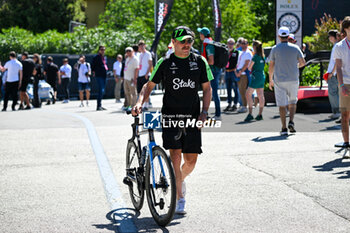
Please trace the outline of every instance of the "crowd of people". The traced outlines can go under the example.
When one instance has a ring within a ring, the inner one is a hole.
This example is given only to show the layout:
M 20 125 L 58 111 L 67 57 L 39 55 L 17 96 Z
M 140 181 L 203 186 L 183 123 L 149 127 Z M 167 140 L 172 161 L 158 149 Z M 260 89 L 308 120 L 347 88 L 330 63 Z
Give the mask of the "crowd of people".
M 227 92 L 227 105 L 223 112 L 247 113 L 244 121 L 249 122 L 253 120 L 259 121 L 263 119 L 265 75 L 264 69 L 265 63 L 269 62 L 269 87 L 274 89 L 276 101 L 281 116 L 282 124 L 281 134 L 286 134 L 288 130 L 285 121 L 285 116 L 289 113 L 289 120 L 288 127 L 291 132 L 296 132 L 293 120 L 296 108 L 300 70 L 305 64 L 305 43 L 300 49 L 296 44 L 295 36 L 285 27 L 281 27 L 277 33 L 282 42 L 273 47 L 268 58 L 265 57 L 261 41 L 254 40 L 250 47 L 248 40 L 242 37 L 238 38 L 236 43 L 235 38 L 229 38 L 227 42 L 228 52 L 228 61 L 226 67 L 218 67 L 215 62 L 215 48 L 209 27 L 205 27 L 197 29 L 202 45 L 200 51 L 191 48 L 191 51 L 202 55 L 208 63 L 214 79 L 210 81 L 212 92 L 212 97 L 215 107 L 215 113 L 214 120 L 221 120 L 221 113 L 220 98 L 218 90 L 223 75 Z M 68 103 L 70 98 L 69 85 L 72 75 L 72 68 L 67 57 L 63 59 L 63 64 L 60 68 L 54 63 L 52 57 L 47 57 L 45 67 L 41 63 L 41 57 L 36 53 L 29 59 L 27 51 L 23 53 L 19 62 L 15 52 L 10 52 L 9 56 L 10 60 L 5 65 L 0 67 L 2 74 L 2 96 L 4 101 L 2 111 L 7 111 L 8 100 L 12 98 L 12 110 L 23 110 L 41 106 L 40 99 L 38 95 L 38 82 L 44 79 L 53 88 L 53 98 L 48 100 L 46 104 L 55 104 L 57 97 L 57 85 L 61 85 L 64 95 L 63 103 Z M 130 110 L 135 105 L 142 88 L 147 82 L 153 69 L 152 55 L 147 49 L 145 41 L 140 40 L 137 45 L 126 47 L 124 55 L 118 54 L 113 65 L 113 74 L 115 81 L 114 95 L 117 103 L 121 103 L 121 90 L 123 89 L 125 97 L 122 110 Z M 93 59 L 91 64 L 87 62 L 85 56 L 81 55 L 78 61 L 74 66 L 78 74 L 78 83 L 80 107 L 89 106 L 91 87 L 91 78 L 95 79 L 98 87 L 97 104 L 96 111 L 106 110 L 102 105 L 102 100 L 105 92 L 108 67 L 106 61 L 104 46 L 100 46 L 97 54 Z M 329 33 L 329 41 L 334 45 L 326 75 L 323 77 L 328 83 L 329 100 L 331 105 L 332 111 L 331 119 L 338 120 L 341 116 L 339 108 L 339 91 L 334 50 L 337 43 L 345 38 L 345 34 L 332 29 Z M 34 97 L 31 104 L 27 92 L 27 86 L 33 78 L 34 90 Z M 151 105 L 149 97 L 143 105 L 143 110 L 147 110 Z M 173 53 L 172 43 L 170 43 L 166 57 Z M 15 108 L 19 93 L 20 101 L 18 109 Z M 258 110 L 254 117 L 253 110 L 256 106 Z

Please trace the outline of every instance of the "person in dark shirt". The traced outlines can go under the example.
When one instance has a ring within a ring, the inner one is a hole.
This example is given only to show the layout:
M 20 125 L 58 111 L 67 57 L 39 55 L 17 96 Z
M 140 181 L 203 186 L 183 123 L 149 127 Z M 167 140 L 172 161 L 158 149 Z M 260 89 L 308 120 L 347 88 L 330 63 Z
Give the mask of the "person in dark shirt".
M 174 168 L 176 179 L 177 192 L 178 200 L 176 209 L 176 213 L 181 214 L 185 214 L 185 187 L 184 180 L 193 170 L 197 160 L 198 154 L 202 153 L 201 146 L 201 131 L 199 128 L 185 124 L 186 134 L 181 136 L 179 140 L 174 139 L 178 132 L 178 127 L 168 127 L 164 126 L 164 122 L 169 121 L 186 122 L 191 121 L 204 122 L 208 115 L 208 110 L 211 99 L 211 90 L 210 81 L 214 79 L 209 66 L 205 58 L 199 55 L 190 52 L 194 39 L 194 34 L 188 27 L 180 26 L 173 31 L 172 38 L 172 42 L 174 46 L 174 52 L 168 57 L 159 60 L 148 82 L 143 86 L 137 103 L 132 110 L 133 116 L 141 113 L 143 103 L 149 96 L 155 85 L 162 81 L 165 90 L 162 109 L 163 119 L 163 124 L 162 135 L 164 148 L 170 150 L 170 155 Z M 202 111 L 200 111 L 200 100 L 198 94 L 200 87 L 203 89 L 203 100 Z M 181 168 L 182 153 L 183 153 L 184 163 Z M 180 119 L 180 114 L 186 117 Z
M 29 101 L 29 97 L 26 91 L 27 91 L 27 87 L 30 81 L 31 77 L 33 77 L 34 74 L 35 76 L 35 65 L 33 60 L 29 58 L 28 57 L 28 53 L 26 52 L 25 51 L 22 55 L 21 61 L 23 68 L 23 73 L 22 84 L 20 87 L 20 103 L 19 110 L 27 109 L 31 109 L 30 103 Z M 23 102 L 27 103 L 26 104 L 26 107 L 24 108 Z
M 227 66 L 226 65 L 225 79 L 227 91 L 227 98 L 228 106 L 223 110 L 226 111 L 235 111 L 239 102 L 241 103 L 240 96 L 238 88 L 237 79 L 235 75 L 236 68 L 239 55 L 239 51 L 234 48 L 235 44 L 235 40 L 233 38 L 229 38 L 227 42 L 228 47 L 229 51 L 229 58 Z M 234 92 L 234 100 L 233 98 L 234 105 L 232 105 L 232 88 Z
M 55 104 L 55 103 L 57 96 L 57 78 L 59 86 L 61 84 L 61 80 L 58 66 L 57 65 L 53 63 L 53 59 L 50 55 L 47 59 L 47 64 L 44 70 L 44 75 L 46 76 L 48 84 L 53 88 L 54 92 L 53 104 Z M 48 100 L 47 105 L 51 104 L 50 103 L 50 100 Z
M 35 65 L 35 71 L 33 87 L 33 97 L 34 95 L 33 103 L 33 107 L 38 108 L 42 107 L 41 106 L 41 101 L 38 94 L 38 90 L 39 80 L 43 80 L 44 79 L 43 77 L 42 62 L 39 54 L 35 54 L 34 53 L 33 58 Z
M 96 108 L 97 111 L 106 110 L 102 105 L 102 100 L 105 90 L 107 73 L 108 69 L 106 59 L 104 55 L 105 51 L 105 46 L 99 46 L 99 50 L 98 53 L 93 59 L 91 67 L 93 76 L 95 77 L 98 85 L 97 110 Z

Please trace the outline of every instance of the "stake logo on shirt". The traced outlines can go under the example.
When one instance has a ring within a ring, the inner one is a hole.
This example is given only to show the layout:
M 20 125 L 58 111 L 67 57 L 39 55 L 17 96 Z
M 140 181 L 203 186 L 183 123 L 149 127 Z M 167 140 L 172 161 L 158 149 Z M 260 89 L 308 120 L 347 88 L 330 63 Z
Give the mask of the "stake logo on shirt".
M 176 78 L 174 79 L 173 80 L 173 85 L 174 83 L 173 88 L 175 90 L 177 90 L 181 88 L 186 88 L 188 87 L 194 89 L 195 87 L 195 82 L 189 79 L 187 82 L 181 79 L 177 78 Z

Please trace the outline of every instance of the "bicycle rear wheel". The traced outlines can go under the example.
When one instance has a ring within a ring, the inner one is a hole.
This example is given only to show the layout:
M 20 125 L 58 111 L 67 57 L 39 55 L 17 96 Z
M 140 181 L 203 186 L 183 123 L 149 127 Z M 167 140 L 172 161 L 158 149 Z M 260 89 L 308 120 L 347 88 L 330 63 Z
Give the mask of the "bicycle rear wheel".
M 147 199 L 150 211 L 154 219 L 158 225 L 162 226 L 166 226 L 173 218 L 175 210 L 176 204 L 176 185 L 175 176 L 172 164 L 169 158 L 163 149 L 157 146 L 152 149 L 153 154 L 154 179 L 153 181 L 152 169 L 149 155 L 146 168 L 146 189 Z M 155 187 L 152 185 L 154 180 Z M 163 175 L 162 168 L 163 167 L 164 174 Z
M 128 141 L 126 155 L 126 170 L 127 176 L 130 182 L 130 185 L 128 185 L 129 189 L 129 195 L 130 193 L 131 200 L 136 210 L 140 210 L 142 208 L 144 200 L 144 167 L 139 164 L 140 153 L 134 141 Z

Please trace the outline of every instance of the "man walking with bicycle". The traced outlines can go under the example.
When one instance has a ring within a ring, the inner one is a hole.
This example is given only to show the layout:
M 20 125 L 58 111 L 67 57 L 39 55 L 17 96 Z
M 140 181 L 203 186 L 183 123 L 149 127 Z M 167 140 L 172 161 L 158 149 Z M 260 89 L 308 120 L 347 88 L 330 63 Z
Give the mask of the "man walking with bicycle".
M 211 99 L 211 91 L 210 82 L 213 78 L 210 68 L 205 58 L 190 52 L 194 39 L 194 33 L 187 27 L 183 26 L 179 26 L 172 32 L 172 40 L 174 51 L 169 57 L 160 59 L 157 64 L 148 82 L 143 86 L 137 103 L 132 110 L 133 115 L 141 114 L 142 105 L 149 96 L 156 84 L 162 82 L 165 90 L 162 109 L 163 121 L 176 121 L 197 120 L 203 122 L 206 120 Z M 162 135 L 164 148 L 169 150 L 175 173 L 178 199 L 176 209 L 176 213 L 181 214 L 185 214 L 185 179 L 193 170 L 196 164 L 198 154 L 202 153 L 201 146 L 201 130 L 195 127 L 184 127 L 186 132 L 177 141 L 175 138 L 178 133 L 178 127 L 173 127 L 163 124 L 163 131 Z M 200 111 L 200 100 L 198 94 L 200 87 L 203 89 L 203 98 L 202 111 Z M 185 161 L 181 167 L 182 156 Z M 180 119 L 180 115 L 185 117 Z

